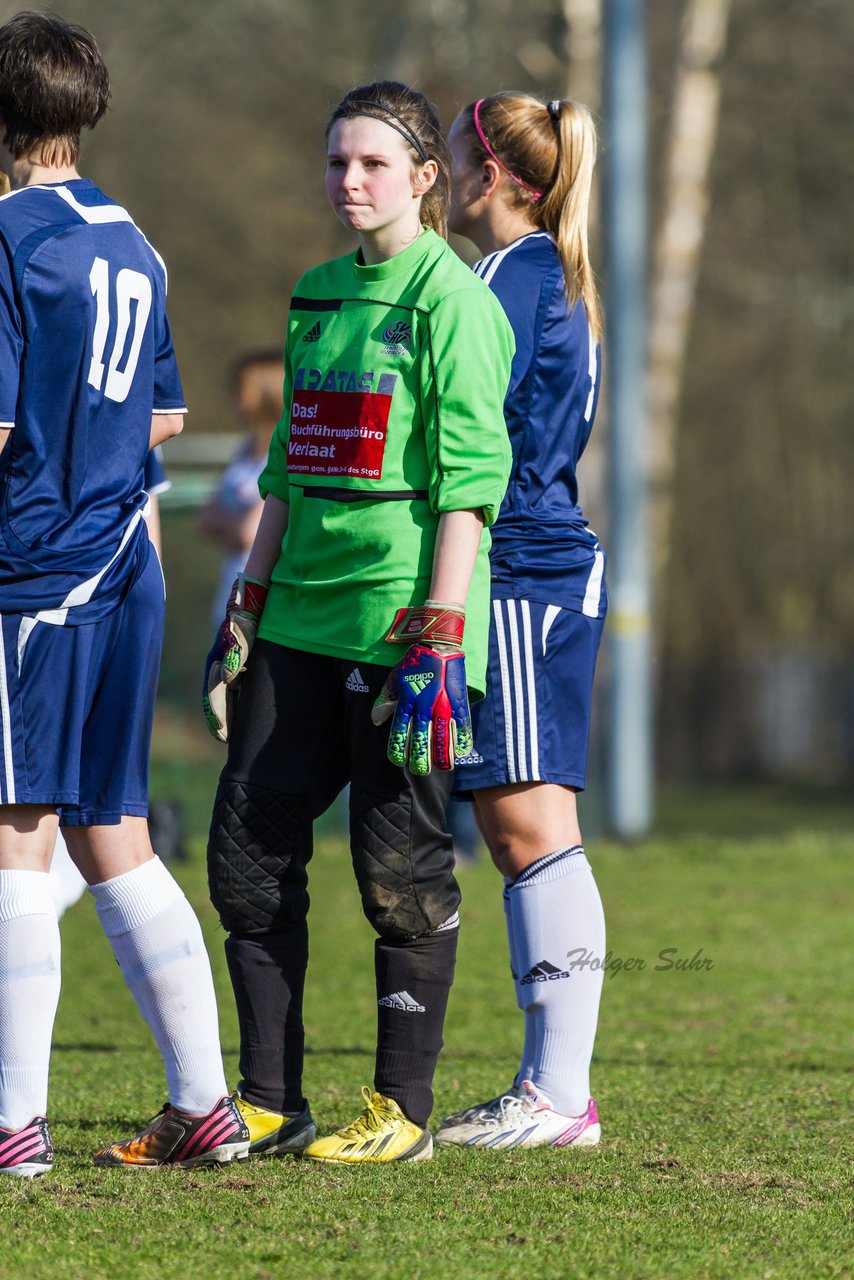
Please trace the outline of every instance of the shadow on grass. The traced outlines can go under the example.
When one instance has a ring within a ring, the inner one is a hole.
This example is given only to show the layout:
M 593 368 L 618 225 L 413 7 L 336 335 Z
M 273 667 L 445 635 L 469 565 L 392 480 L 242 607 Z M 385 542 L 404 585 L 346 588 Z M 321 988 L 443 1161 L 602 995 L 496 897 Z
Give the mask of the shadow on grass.
M 794 830 L 828 833 L 846 833 L 854 831 L 854 800 L 850 787 L 775 783 L 744 783 L 665 784 L 659 787 L 655 835 L 670 838 L 701 836 L 722 839 L 768 838 L 777 835 L 789 835 Z
M 141 1111 L 132 1115 L 90 1117 L 61 1115 L 55 1117 L 56 1123 L 86 1132 L 107 1129 L 116 1133 L 117 1138 L 112 1140 L 118 1140 L 139 1131 L 141 1125 L 146 1123 L 152 1119 L 151 1112 Z M 54 1124 L 53 1117 L 50 1125 Z
M 55 1042 L 52 1047 L 52 1052 L 58 1053 L 71 1052 L 98 1054 L 138 1054 L 141 1046 L 133 1045 L 83 1041 L 75 1042 Z M 350 1057 L 372 1055 L 375 1051 L 375 1043 L 361 1045 L 347 1046 L 305 1046 L 306 1057 Z M 239 1052 L 239 1045 L 222 1045 L 223 1055 L 237 1056 Z M 476 1053 L 463 1052 L 445 1056 L 463 1057 L 478 1057 Z

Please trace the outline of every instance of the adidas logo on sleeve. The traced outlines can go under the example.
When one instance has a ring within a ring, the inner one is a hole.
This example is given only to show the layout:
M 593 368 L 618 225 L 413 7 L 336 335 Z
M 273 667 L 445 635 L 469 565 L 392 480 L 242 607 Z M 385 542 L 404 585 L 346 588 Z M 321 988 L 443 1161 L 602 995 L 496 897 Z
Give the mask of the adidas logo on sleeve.
M 364 693 L 369 693 L 369 687 L 364 681 L 359 669 L 355 667 L 346 679 L 345 688 L 351 692 Z
M 425 1007 L 414 1000 L 408 992 L 404 991 L 379 998 L 378 1003 L 381 1006 L 409 1013 L 423 1013 L 426 1011 Z

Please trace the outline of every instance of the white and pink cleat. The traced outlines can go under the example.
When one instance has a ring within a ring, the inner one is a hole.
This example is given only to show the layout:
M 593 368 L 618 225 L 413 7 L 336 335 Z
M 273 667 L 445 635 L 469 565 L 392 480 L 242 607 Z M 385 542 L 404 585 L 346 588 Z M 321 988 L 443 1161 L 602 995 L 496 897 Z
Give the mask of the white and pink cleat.
M 0 1128 L 0 1175 L 27 1178 L 32 1178 L 49 1172 L 53 1164 L 54 1152 L 46 1117 L 36 1115 L 21 1130 L 13 1131 Z
M 578 1116 L 567 1116 L 556 1111 L 547 1098 L 528 1081 L 524 1081 L 521 1097 L 516 1091 L 501 1096 L 484 1105 L 448 1117 L 436 1135 L 436 1144 L 480 1147 L 496 1150 L 534 1146 L 577 1147 L 594 1146 L 600 1142 L 601 1131 L 595 1100 L 591 1098 L 585 1112 Z

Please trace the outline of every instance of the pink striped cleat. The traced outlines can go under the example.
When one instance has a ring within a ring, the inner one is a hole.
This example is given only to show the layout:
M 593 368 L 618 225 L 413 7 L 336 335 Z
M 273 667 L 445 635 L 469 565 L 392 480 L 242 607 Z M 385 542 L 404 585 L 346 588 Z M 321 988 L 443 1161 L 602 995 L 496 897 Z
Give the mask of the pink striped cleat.
M 498 1150 L 534 1146 L 575 1147 L 598 1145 L 601 1132 L 595 1100 L 590 1098 L 585 1112 L 577 1116 L 568 1116 L 557 1112 L 546 1097 L 528 1081 L 524 1081 L 522 1097 L 515 1091 L 500 1097 L 483 1107 L 458 1114 L 459 1118 L 449 1117 L 453 1123 L 445 1122 L 436 1136 L 436 1144 L 477 1147 Z
M 27 1178 L 32 1178 L 49 1172 L 53 1165 L 54 1153 L 47 1120 L 44 1116 L 35 1116 L 21 1130 L 13 1131 L 0 1128 L 0 1175 Z
M 143 1132 L 134 1138 L 115 1142 L 95 1153 L 93 1162 L 100 1167 L 154 1168 L 169 1165 L 188 1168 L 214 1164 L 228 1164 L 234 1159 L 246 1159 L 251 1136 L 232 1096 L 223 1096 L 208 1114 L 200 1116 L 188 1115 L 166 1104 Z

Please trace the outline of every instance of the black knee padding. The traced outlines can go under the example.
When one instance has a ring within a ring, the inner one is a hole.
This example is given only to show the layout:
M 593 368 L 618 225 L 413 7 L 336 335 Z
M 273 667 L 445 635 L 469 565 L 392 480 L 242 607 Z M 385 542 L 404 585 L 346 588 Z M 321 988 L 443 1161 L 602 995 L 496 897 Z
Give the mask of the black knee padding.
M 454 857 L 451 838 L 413 819 L 413 805 L 408 795 L 389 802 L 353 786 L 350 801 L 350 828 L 352 857 L 365 915 L 380 937 L 395 941 L 417 938 L 436 929 L 453 915 L 460 903 L 460 892 L 453 874 Z
M 306 798 L 244 783 L 221 780 L 215 801 L 208 844 L 208 875 L 211 900 L 226 931 L 247 935 L 270 932 L 307 917 L 309 903 L 306 866 L 311 856 L 311 816 Z

